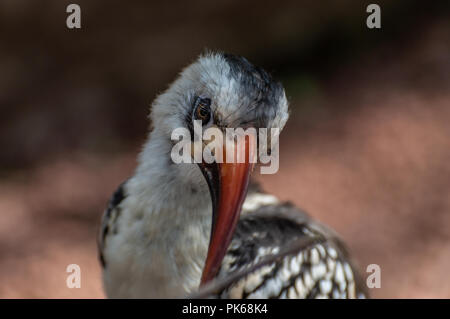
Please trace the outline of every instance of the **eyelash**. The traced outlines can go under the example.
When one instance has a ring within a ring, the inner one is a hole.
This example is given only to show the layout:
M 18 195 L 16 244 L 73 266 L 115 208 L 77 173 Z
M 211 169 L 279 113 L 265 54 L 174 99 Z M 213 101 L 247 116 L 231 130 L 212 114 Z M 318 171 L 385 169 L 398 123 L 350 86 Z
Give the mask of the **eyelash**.
M 211 100 L 208 98 L 196 97 L 194 103 L 194 111 L 193 116 L 194 120 L 202 120 L 202 125 L 208 124 L 211 118 L 211 109 L 210 111 Z

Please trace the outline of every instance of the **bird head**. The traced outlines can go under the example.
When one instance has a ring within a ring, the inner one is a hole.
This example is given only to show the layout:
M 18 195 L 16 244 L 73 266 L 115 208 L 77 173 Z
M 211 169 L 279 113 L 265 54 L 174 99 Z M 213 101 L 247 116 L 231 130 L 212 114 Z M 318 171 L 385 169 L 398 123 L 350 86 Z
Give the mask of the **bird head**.
M 154 101 L 151 114 L 154 129 L 169 140 L 174 129 L 185 128 L 192 132 L 192 139 L 195 140 L 194 123 L 200 123 L 202 129 L 215 128 L 225 133 L 226 129 L 232 128 L 253 129 L 258 130 L 262 128 L 269 130 L 275 128 L 282 130 L 288 118 L 288 104 L 282 84 L 273 80 L 267 72 L 251 63 L 243 57 L 221 53 L 209 53 L 199 57 L 197 61 L 185 68 L 171 86 Z M 241 138 L 234 138 L 232 143 L 223 143 L 223 161 L 207 162 L 203 160 L 191 166 L 198 166 L 209 187 L 213 211 L 211 232 L 209 246 L 201 281 L 203 285 L 215 277 L 232 238 L 247 191 L 251 171 L 254 165 L 254 158 L 258 153 L 258 135 L 251 133 Z M 234 153 L 236 157 L 244 160 L 228 162 L 225 154 Z M 251 151 L 256 144 L 256 152 Z

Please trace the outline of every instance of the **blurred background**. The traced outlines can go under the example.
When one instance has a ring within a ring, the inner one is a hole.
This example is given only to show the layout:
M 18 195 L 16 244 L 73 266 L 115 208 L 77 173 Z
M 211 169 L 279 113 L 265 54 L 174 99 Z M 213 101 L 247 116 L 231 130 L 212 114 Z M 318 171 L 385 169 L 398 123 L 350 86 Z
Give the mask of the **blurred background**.
M 336 229 L 350 247 L 365 278 L 367 265 L 375 263 L 381 266 L 381 289 L 371 289 L 372 296 L 378 298 L 450 298 L 450 62 L 450 1 L 380 1 L 382 29 L 366 28 L 366 1 L 247 1 L 234 0 L 166 2 L 146 1 L 76 1 L 81 7 L 81 29 L 68 29 L 66 8 L 71 1 L 0 0 L 0 298 L 103 298 L 100 267 L 97 259 L 96 238 L 102 212 L 115 187 L 132 174 L 149 126 L 147 117 L 152 99 L 174 79 L 179 71 L 206 49 L 216 49 L 242 55 L 269 71 L 284 84 L 290 101 L 291 117 L 281 137 L 280 172 L 257 177 L 267 190 L 302 207 L 314 217 Z M 67 289 L 66 266 L 77 263 L 81 268 L 81 289 Z

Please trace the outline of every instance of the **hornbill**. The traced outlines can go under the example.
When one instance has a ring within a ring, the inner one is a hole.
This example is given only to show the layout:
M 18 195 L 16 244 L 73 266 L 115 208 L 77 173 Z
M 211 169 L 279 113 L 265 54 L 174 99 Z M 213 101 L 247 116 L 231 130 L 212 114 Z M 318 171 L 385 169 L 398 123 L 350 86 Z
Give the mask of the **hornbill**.
M 311 218 L 288 202 L 282 202 L 273 196 L 265 193 L 249 178 L 253 167 L 248 156 L 239 163 L 174 163 L 170 155 L 175 142 L 170 138 L 174 129 L 183 127 L 192 131 L 193 121 L 201 121 L 203 128 L 214 127 L 224 130 L 232 127 L 283 128 L 288 118 L 288 104 L 283 86 L 264 70 L 255 66 L 243 57 L 222 53 L 207 53 L 183 70 L 177 79 L 153 102 L 150 116 L 153 126 L 139 157 L 134 175 L 122 184 L 113 195 L 103 216 L 99 240 L 99 253 L 103 271 L 103 282 L 107 297 L 115 298 L 358 298 L 368 296 L 345 247 L 334 232 Z M 247 140 L 234 143 L 236 152 L 245 152 L 248 147 Z

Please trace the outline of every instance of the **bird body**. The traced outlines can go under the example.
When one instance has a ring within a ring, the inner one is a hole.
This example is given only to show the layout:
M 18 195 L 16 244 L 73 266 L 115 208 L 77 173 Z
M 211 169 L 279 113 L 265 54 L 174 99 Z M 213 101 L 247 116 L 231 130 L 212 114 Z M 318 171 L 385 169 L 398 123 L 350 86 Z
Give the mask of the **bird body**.
M 112 198 L 103 218 L 99 241 L 100 259 L 102 263 L 104 288 L 109 298 L 181 298 L 186 296 L 229 298 L 353 298 L 365 296 L 361 283 L 344 247 L 334 232 L 312 219 L 289 203 L 280 202 L 277 198 L 264 192 L 248 180 L 252 164 L 214 164 L 174 163 L 170 156 L 173 145 L 170 133 L 177 127 L 192 127 L 191 119 L 201 118 L 204 126 L 230 127 L 236 125 L 283 128 L 288 117 L 286 96 L 280 84 L 276 82 L 263 70 L 252 65 L 244 58 L 218 53 L 204 56 L 183 71 L 180 76 L 153 104 L 151 116 L 154 126 L 138 160 L 138 166 L 133 176 L 121 185 Z
M 357 274 L 347 252 L 335 233 L 326 227 L 315 221 L 288 202 L 281 203 L 271 195 L 259 193 L 249 193 L 250 201 L 260 201 L 256 204 L 250 204 L 247 211 L 244 203 L 242 217 L 236 229 L 233 240 L 224 259 L 218 278 L 219 286 L 199 293 L 209 297 L 238 299 L 247 298 L 287 298 L 291 299 L 318 298 L 363 298 L 366 294 L 361 280 Z M 233 276 L 232 281 L 226 279 Z

